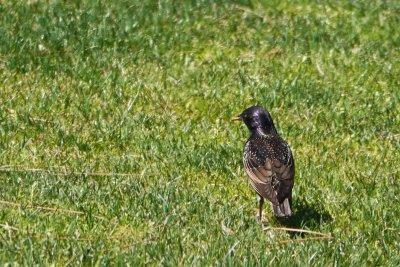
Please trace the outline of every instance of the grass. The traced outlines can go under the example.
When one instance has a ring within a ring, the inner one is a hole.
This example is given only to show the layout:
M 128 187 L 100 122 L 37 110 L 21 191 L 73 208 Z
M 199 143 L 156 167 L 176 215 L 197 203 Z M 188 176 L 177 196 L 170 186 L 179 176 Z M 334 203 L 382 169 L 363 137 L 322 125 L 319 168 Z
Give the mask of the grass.
M 145 265 L 341 265 L 345 266 L 372 265 L 398 266 L 400 262 L 400 207 L 399 202 L 400 130 L 400 49 L 400 4 L 396 1 L 269 1 L 262 2 L 192 1 L 89 1 L 3 1 L 0 5 L 0 262 L 28 265 L 103 265 L 116 264 Z M 230 118 L 252 104 L 261 104 L 270 111 L 282 135 L 293 147 L 296 163 L 296 182 L 294 192 L 294 218 L 286 223 L 275 220 L 266 206 L 265 230 L 255 220 L 257 204 L 254 192 L 250 189 L 241 162 L 242 148 L 248 134 L 244 126 L 230 123 Z M 333 238 L 316 239 L 319 235 L 281 231 L 279 227 L 292 227 L 328 234 Z

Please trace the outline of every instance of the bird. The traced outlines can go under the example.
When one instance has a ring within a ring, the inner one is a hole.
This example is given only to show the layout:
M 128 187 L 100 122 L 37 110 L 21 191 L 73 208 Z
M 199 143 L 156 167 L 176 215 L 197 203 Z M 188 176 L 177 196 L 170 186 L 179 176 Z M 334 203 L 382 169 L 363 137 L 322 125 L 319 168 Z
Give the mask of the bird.
M 253 188 L 259 196 L 259 201 L 258 220 L 262 221 L 262 215 L 264 199 L 269 200 L 275 216 L 279 218 L 288 218 L 293 214 L 292 209 L 292 190 L 294 185 L 295 165 L 293 155 L 290 147 L 286 141 L 279 135 L 276 129 L 272 118 L 269 112 L 261 106 L 251 106 L 243 111 L 240 115 L 234 118 L 235 121 L 242 121 L 247 127 L 250 133 L 250 136 L 244 146 L 243 153 L 243 162 L 245 171 L 249 177 L 250 183 Z

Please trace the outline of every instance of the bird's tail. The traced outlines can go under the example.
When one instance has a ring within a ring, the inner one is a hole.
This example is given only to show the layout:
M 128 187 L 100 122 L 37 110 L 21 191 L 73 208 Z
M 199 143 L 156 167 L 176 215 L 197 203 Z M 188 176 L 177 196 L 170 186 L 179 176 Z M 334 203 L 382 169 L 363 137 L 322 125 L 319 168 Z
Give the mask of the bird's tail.
M 272 205 L 273 210 L 276 217 L 289 217 L 292 215 L 291 206 L 290 202 L 288 198 L 286 198 L 283 202 L 278 205 Z

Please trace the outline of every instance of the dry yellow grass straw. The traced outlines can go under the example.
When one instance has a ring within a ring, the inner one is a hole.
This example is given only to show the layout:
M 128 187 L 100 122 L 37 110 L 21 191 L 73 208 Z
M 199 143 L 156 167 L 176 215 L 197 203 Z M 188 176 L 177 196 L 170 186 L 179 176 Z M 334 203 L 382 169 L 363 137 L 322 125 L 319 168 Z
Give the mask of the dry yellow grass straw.
M 26 167 L 18 165 L 2 165 L 4 166 L 0 166 L 0 172 L 11 172 L 32 173 L 46 173 L 58 176 L 82 175 L 89 176 L 105 176 L 109 177 L 116 176 L 122 177 L 123 176 L 131 176 L 129 177 L 137 176 L 137 174 L 129 173 L 124 173 L 102 172 L 91 172 L 81 171 L 82 172 L 75 171 L 61 171 L 53 170 L 57 168 L 54 168 L 50 169 L 36 168 Z
M 17 232 L 17 233 L 33 237 L 37 238 L 41 238 L 50 236 L 49 233 L 28 232 L 23 231 L 18 228 L 11 226 L 7 224 L 0 224 L 0 227 L 3 227 L 5 230 Z M 59 235 L 57 236 L 53 236 L 54 239 L 61 240 L 69 240 L 88 241 L 92 241 L 95 239 L 87 238 L 77 238 L 79 237 L 72 238 L 68 236 L 63 235 Z
M 20 235 L 27 236 L 34 238 L 51 238 L 57 240 L 75 241 L 98 242 L 99 240 L 103 240 L 104 242 L 116 241 L 125 242 L 127 241 L 128 236 L 121 236 L 117 237 L 109 235 L 104 235 L 108 237 L 104 240 L 104 239 L 90 237 L 77 237 L 66 235 L 62 235 L 55 233 L 49 232 L 45 233 L 45 232 L 24 231 L 20 229 L 13 226 L 11 226 L 7 223 L 3 224 L 4 223 L 0 223 L 0 227 L 3 228 L 11 234 L 11 232 L 14 232 Z M 134 243 L 130 243 L 123 246 L 124 249 L 130 248 L 133 244 Z
M 242 6 L 238 5 L 234 5 L 234 9 L 235 8 L 242 11 L 243 12 L 254 15 L 264 20 L 267 20 L 267 17 L 263 14 L 261 12 L 257 12 L 249 8 Z
M 333 238 L 330 236 L 319 236 L 317 237 L 300 238 L 293 239 L 289 239 L 278 241 L 279 244 L 285 244 L 295 242 L 303 242 L 313 240 L 327 240 Z
M 65 209 L 56 207 L 50 207 L 35 205 L 25 205 L 18 203 L 2 200 L 0 200 L 0 204 L 1 204 L 17 208 L 25 208 L 42 210 L 52 212 L 58 213 L 56 212 L 62 213 L 73 214 L 82 216 L 86 215 L 86 213 L 79 211 L 69 209 Z M 93 215 L 93 217 L 99 219 L 103 220 L 107 220 L 106 218 L 98 215 Z
M 325 240 L 332 239 L 332 237 L 331 233 L 324 233 L 313 231 L 301 229 L 294 228 L 278 227 L 266 227 L 262 229 L 265 231 L 273 230 L 271 231 L 284 231 L 291 232 L 304 233 L 316 235 L 317 236 L 312 237 L 302 238 L 290 239 L 278 241 L 279 244 L 282 244 L 296 242 L 301 242 L 313 240 Z
M 329 233 L 324 233 L 313 231 L 301 229 L 294 228 L 278 227 L 266 227 L 262 229 L 265 231 L 272 230 L 283 231 L 292 232 L 305 233 L 312 234 L 325 237 L 331 237 L 331 234 Z
M 7 224 L 0 224 L 0 226 L 4 228 L 6 230 L 8 230 L 19 231 L 19 229 L 15 227 L 11 226 Z

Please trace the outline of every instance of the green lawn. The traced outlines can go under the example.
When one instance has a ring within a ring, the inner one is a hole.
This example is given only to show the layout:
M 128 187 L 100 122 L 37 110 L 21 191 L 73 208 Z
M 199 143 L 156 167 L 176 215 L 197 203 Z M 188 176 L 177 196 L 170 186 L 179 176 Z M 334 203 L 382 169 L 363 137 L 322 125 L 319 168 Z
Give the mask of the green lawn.
M 159 265 L 291 265 L 346 266 L 372 265 L 400 266 L 400 3 L 396 1 L 287 1 L 243 2 L 209 1 L 30 1 L 0 1 L 0 263 L 75 265 L 142 264 Z M 253 104 L 260 104 L 269 110 L 279 131 L 292 147 L 296 162 L 296 182 L 294 190 L 294 218 L 288 221 L 276 221 L 266 204 L 264 228 L 293 227 L 328 234 L 333 238 L 316 239 L 314 233 L 293 234 L 275 229 L 265 230 L 256 220 L 257 203 L 242 166 L 242 149 L 249 133 L 244 125 L 231 123 L 230 118 Z

